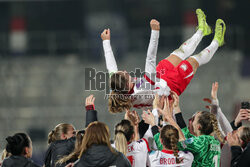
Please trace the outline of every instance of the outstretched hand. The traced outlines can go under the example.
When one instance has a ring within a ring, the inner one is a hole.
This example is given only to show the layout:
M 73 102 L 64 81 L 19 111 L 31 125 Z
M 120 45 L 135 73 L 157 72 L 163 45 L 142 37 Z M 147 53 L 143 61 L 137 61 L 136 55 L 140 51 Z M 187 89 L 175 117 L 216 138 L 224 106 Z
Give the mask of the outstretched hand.
M 212 100 L 217 100 L 218 89 L 219 85 L 218 82 L 214 82 L 213 84 L 212 82 L 211 97 L 212 98 L 203 98 L 203 101 L 209 103 L 209 104 L 205 106 L 207 109 L 211 110 L 212 109 L 211 105 L 212 107 Z
M 94 94 L 93 96 L 92 94 L 88 96 L 85 101 L 85 106 L 93 105 L 94 107 L 94 103 L 95 99 Z
M 167 122 L 168 120 L 168 122 L 173 120 L 173 116 L 172 118 L 173 114 L 173 101 L 170 102 L 168 98 L 166 96 L 164 103 L 164 107 L 161 111 L 161 109 L 159 109 L 159 112 L 163 115 L 166 120 Z
M 237 133 L 234 133 L 234 135 L 231 131 L 231 133 L 228 133 L 227 136 L 227 141 L 229 146 L 241 146 L 240 141 L 237 135 Z
M 110 29 L 104 29 L 104 30 L 101 34 L 102 41 L 103 40 L 110 40 L 110 35 L 111 37 L 110 33 Z
M 155 126 L 156 125 L 154 116 L 150 110 L 146 111 L 143 111 L 142 118 L 145 122 L 146 123 L 152 126 Z
M 171 96 L 173 100 L 173 108 L 175 112 L 176 113 L 174 114 L 179 113 L 181 112 L 179 104 L 179 97 L 176 92 L 172 91 L 171 92 Z
M 126 109 L 126 112 L 124 118 L 125 119 L 129 120 L 133 125 L 133 126 L 137 126 L 139 124 L 140 120 L 140 118 L 137 112 L 135 111 L 131 111 L 128 109 Z
M 160 96 L 157 94 L 155 94 L 155 97 L 153 103 L 153 109 L 163 109 L 164 102 L 165 96 L 158 97 Z
M 213 82 L 215 83 L 212 83 L 211 97 L 214 101 L 215 100 L 217 99 L 217 94 L 219 85 L 218 82 Z
M 159 31 L 160 29 L 160 24 L 157 20 L 153 19 L 150 21 L 150 26 L 152 30 L 154 30 Z
M 240 124 L 239 123 L 243 121 L 243 120 L 247 120 L 250 121 L 250 110 L 248 109 L 240 109 L 240 110 L 236 118 L 234 123 L 236 127 Z

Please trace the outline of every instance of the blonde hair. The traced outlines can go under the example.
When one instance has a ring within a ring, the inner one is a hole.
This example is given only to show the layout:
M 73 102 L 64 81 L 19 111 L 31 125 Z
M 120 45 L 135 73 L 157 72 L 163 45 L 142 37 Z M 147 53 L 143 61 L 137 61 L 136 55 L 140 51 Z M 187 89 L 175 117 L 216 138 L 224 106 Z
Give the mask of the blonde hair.
M 76 141 L 74 151 L 68 155 L 64 156 L 55 163 L 58 164 L 62 164 L 68 162 L 70 160 L 76 161 L 78 158 L 80 154 L 81 150 L 81 146 L 83 138 L 83 131 L 79 131 L 78 133 L 77 131 L 76 137 Z
M 3 160 L 8 157 L 12 155 L 11 154 L 9 151 L 8 153 L 6 149 L 5 148 L 2 152 L 1 160 Z
M 126 109 L 130 109 L 132 106 L 132 101 L 129 96 L 130 95 L 119 94 L 121 93 L 115 92 L 114 90 L 110 93 L 108 102 L 109 108 L 109 112 L 114 113 L 120 113 L 122 112 Z
M 61 135 L 63 134 L 67 134 L 68 130 L 69 132 L 70 127 L 74 127 L 70 124 L 64 123 L 60 123 L 62 124 L 58 124 L 50 133 L 49 131 L 48 138 L 48 144 L 49 144 L 55 141 L 60 140 L 61 140 Z
M 85 132 L 85 133 L 84 137 L 82 141 L 80 154 L 78 158 L 80 158 L 83 154 L 84 153 L 94 144 L 101 145 L 107 145 L 111 152 L 116 153 L 116 152 L 112 147 L 110 143 L 110 134 L 108 126 L 104 123 L 96 121 L 91 123 L 90 123 L 87 128 Z
M 211 113 L 206 111 L 202 111 L 200 115 L 199 116 L 198 122 L 201 126 L 200 133 L 201 131 L 201 134 L 209 135 L 214 132 L 216 135 L 218 139 L 221 143 L 225 143 L 224 138 L 223 140 L 222 134 L 218 127 L 218 123 L 217 119 L 215 115 Z
M 124 72 L 117 72 L 113 74 L 110 79 L 110 86 L 112 91 L 109 96 L 109 112 L 114 113 L 120 113 L 124 111 L 126 109 L 128 109 L 132 107 L 132 102 L 130 96 L 131 95 L 128 95 L 129 90 L 128 81 L 128 74 Z
M 174 155 L 176 158 L 176 164 L 181 163 L 181 160 L 179 159 L 178 150 L 177 143 L 178 145 L 179 138 L 179 134 L 177 129 L 171 125 L 167 125 L 163 127 L 161 131 L 160 136 L 162 140 L 162 144 L 167 148 L 173 150 Z
M 122 120 L 121 122 L 116 125 L 115 130 L 115 136 L 114 141 L 115 139 L 115 147 L 118 151 L 123 153 L 125 156 L 127 153 L 127 148 L 128 144 L 127 144 L 130 140 L 131 139 L 133 134 L 134 134 L 134 128 L 131 123 L 130 121 L 126 120 Z

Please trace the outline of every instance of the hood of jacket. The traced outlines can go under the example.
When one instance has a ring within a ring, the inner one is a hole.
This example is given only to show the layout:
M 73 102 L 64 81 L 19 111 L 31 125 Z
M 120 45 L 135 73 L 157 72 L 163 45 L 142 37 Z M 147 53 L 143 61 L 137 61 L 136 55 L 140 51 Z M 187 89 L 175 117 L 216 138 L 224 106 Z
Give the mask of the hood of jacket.
M 92 145 L 82 156 L 78 162 L 77 165 L 77 167 L 86 166 L 94 166 L 98 167 L 103 166 L 101 167 L 108 166 L 114 165 L 116 160 L 120 154 L 119 152 L 115 152 L 117 153 L 115 154 L 112 152 L 110 150 L 107 145 Z

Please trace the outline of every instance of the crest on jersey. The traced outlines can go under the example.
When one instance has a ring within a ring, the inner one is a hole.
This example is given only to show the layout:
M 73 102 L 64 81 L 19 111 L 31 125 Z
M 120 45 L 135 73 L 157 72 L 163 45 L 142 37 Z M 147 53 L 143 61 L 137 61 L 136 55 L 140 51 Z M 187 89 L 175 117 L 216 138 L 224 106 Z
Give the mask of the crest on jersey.
M 184 70 L 182 71 L 186 71 L 188 67 L 187 66 L 186 64 L 182 64 L 180 67 Z
M 194 139 L 193 141 L 193 138 L 190 138 L 186 140 L 185 141 L 186 144 L 190 144 L 193 143 Z

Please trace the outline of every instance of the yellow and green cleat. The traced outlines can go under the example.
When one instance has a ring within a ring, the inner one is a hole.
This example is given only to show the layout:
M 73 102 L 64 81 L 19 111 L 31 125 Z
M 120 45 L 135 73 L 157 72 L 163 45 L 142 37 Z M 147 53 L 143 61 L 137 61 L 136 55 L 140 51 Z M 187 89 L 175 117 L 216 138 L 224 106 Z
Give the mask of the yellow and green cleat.
M 202 31 L 203 32 L 203 36 L 206 36 L 212 33 L 212 31 L 211 27 L 207 24 L 206 20 L 206 16 L 202 10 L 200 9 L 196 9 L 196 12 L 198 20 L 198 29 Z
M 223 20 L 221 19 L 217 19 L 215 28 L 215 32 L 214 39 L 212 40 L 216 40 L 218 42 L 219 46 L 222 46 L 224 43 L 224 39 L 226 28 L 226 26 Z

